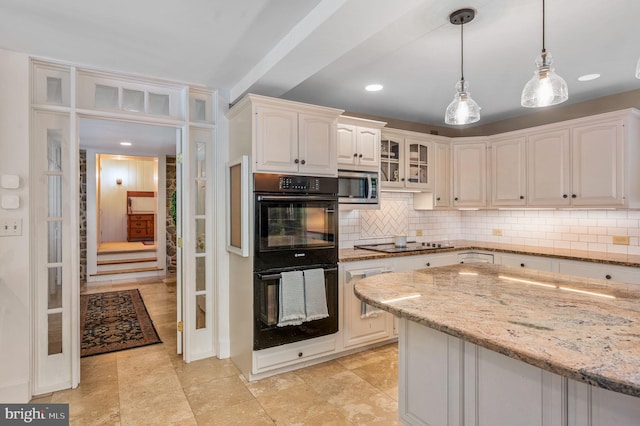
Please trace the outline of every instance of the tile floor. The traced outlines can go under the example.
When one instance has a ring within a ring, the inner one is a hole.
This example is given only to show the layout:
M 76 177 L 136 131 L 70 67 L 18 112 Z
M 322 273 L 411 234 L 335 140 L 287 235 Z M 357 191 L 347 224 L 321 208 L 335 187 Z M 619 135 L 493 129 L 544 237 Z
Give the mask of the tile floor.
M 161 282 L 138 283 L 103 285 L 82 292 L 96 292 L 139 287 L 148 310 L 164 343 L 130 350 L 84 358 L 81 363 L 81 383 L 77 389 L 61 391 L 35 398 L 34 403 L 69 403 L 71 425 L 349 425 L 400 425 L 397 413 L 397 344 L 384 346 L 299 370 L 248 383 L 229 359 L 207 359 L 186 364 L 175 352 L 176 345 L 175 326 L 175 287 Z

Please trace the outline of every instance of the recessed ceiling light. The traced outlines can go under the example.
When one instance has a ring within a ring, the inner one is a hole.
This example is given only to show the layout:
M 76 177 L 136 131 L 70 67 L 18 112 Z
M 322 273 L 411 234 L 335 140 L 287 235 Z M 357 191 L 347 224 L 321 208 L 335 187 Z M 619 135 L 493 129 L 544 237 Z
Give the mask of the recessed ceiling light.
M 372 92 L 379 91 L 383 89 L 383 85 L 379 84 L 370 84 L 365 87 L 365 90 L 368 91 Z
M 579 77 L 578 80 L 581 81 L 589 81 L 594 80 L 600 77 L 600 74 L 596 73 L 592 74 L 587 74 Z
M 120 145 L 125 146 L 130 146 L 133 144 L 130 142 L 122 141 L 124 142 L 120 142 Z

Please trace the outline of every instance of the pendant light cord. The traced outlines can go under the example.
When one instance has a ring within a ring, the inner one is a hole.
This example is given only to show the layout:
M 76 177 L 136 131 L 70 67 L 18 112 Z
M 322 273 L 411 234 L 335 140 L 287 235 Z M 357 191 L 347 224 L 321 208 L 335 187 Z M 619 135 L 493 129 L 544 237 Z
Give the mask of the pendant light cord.
M 546 52 L 545 45 L 545 2 L 546 1 L 542 0 L 542 47 L 542 51 L 545 52 Z
M 464 64 L 464 38 L 463 34 L 464 22 L 464 18 L 462 18 L 461 23 L 461 81 L 464 81 L 464 70 L 463 72 Z M 462 89 L 464 90 L 464 86 Z

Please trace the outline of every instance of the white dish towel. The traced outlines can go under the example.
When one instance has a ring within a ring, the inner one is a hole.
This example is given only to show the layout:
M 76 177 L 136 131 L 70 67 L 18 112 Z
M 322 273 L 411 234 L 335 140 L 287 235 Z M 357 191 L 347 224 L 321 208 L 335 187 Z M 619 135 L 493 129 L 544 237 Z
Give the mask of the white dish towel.
M 306 309 L 306 321 L 311 321 L 325 318 L 329 316 L 328 312 L 325 288 L 324 270 L 320 268 L 304 270 L 305 303 Z
M 305 300 L 304 279 L 302 271 L 293 271 L 289 272 L 281 272 L 279 299 L 279 320 L 276 326 L 281 327 L 292 325 L 299 325 L 306 319 L 305 308 Z

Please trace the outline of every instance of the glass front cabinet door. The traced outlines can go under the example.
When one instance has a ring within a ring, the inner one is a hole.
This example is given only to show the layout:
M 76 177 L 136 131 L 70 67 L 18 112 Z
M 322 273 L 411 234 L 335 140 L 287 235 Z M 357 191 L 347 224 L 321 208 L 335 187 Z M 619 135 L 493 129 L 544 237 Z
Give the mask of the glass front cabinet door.
M 404 139 L 391 136 L 381 140 L 381 145 L 380 156 L 381 160 L 380 181 L 383 186 L 400 188 L 404 187 Z
M 387 131 L 383 129 L 381 144 L 381 173 L 380 180 L 384 188 L 407 188 L 421 190 L 429 190 L 433 188 L 434 175 L 433 166 L 435 159 L 433 153 L 433 143 L 421 134 L 396 130 Z
M 427 142 L 415 140 L 407 138 L 405 142 L 407 154 L 406 155 L 406 179 L 405 183 L 407 187 L 425 189 L 432 188 L 433 184 L 433 144 Z

